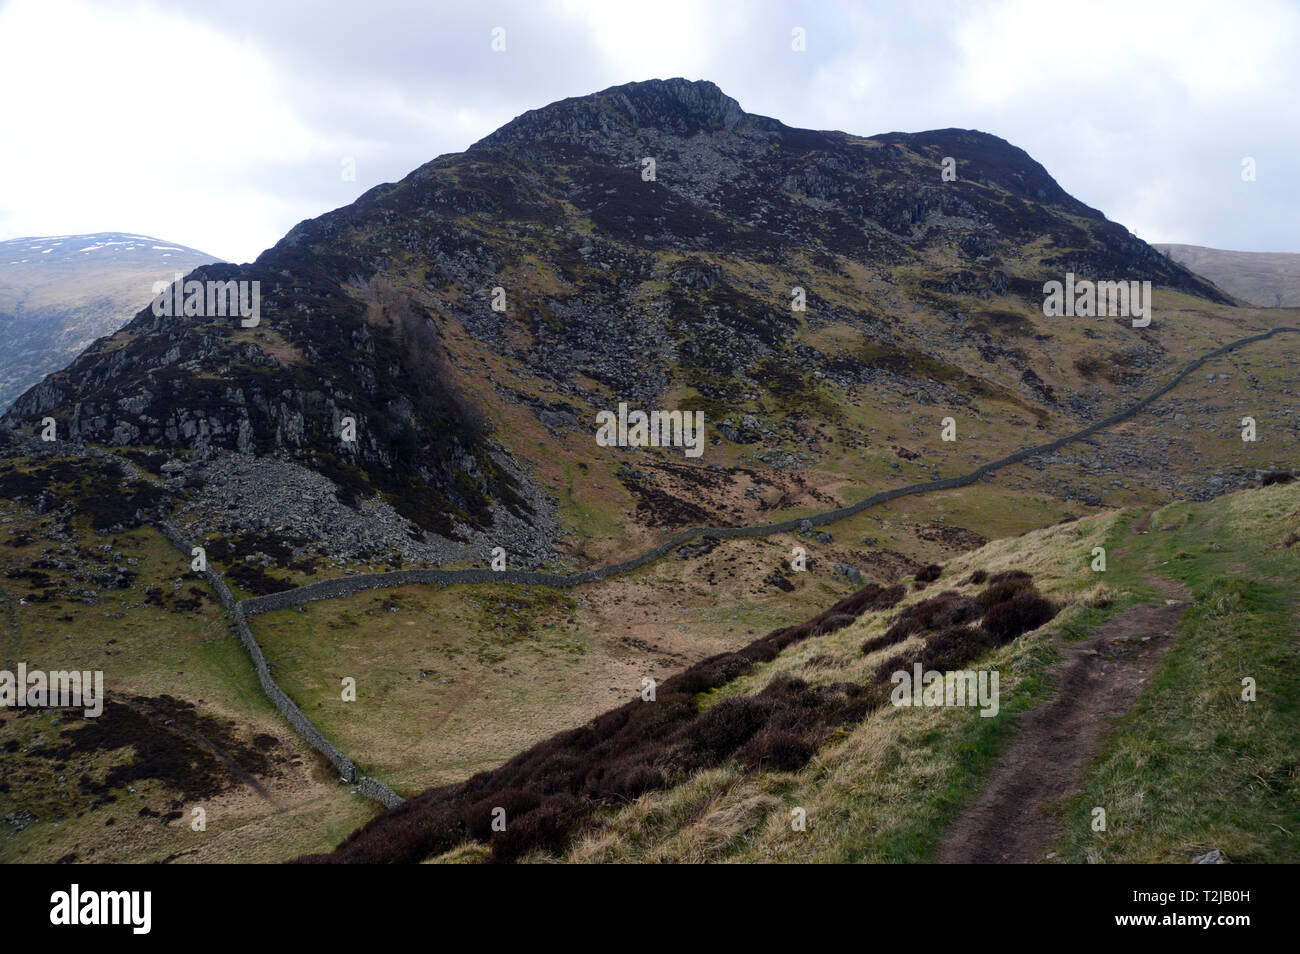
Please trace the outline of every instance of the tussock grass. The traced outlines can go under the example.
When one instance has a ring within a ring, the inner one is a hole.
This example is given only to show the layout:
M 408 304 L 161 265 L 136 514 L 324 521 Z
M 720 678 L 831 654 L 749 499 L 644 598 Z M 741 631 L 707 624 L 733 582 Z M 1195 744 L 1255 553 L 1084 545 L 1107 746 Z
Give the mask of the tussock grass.
M 528 859 L 597 862 L 795 861 L 800 862 L 923 861 L 934 859 L 946 827 L 977 792 L 1014 731 L 1016 715 L 1050 697 L 1055 636 L 1077 639 L 1132 602 L 1160 599 L 1149 575 L 1155 570 L 1187 585 L 1196 600 L 1184 618 L 1177 642 L 1090 772 L 1084 793 L 1059 809 L 1069 828 L 1056 857 L 1070 861 L 1178 861 L 1218 846 L 1236 861 L 1295 861 L 1300 827 L 1296 753 L 1300 751 L 1300 649 L 1295 638 L 1300 552 L 1276 547 L 1279 526 L 1294 525 L 1300 511 L 1297 485 L 1278 484 L 1200 504 L 1181 504 L 1154 512 L 1148 533 L 1134 532 L 1135 513 L 1108 513 L 992 543 L 945 566 L 943 576 L 961 596 L 975 595 L 972 572 L 1024 569 L 1064 610 L 1045 627 L 992 651 L 977 664 L 1001 672 L 1002 715 L 986 720 L 974 708 L 880 708 L 859 724 L 841 727 L 801 771 L 748 773 L 736 762 L 693 775 L 684 783 L 602 811 L 558 857 L 536 853 Z M 863 655 L 863 641 L 883 635 L 902 610 L 926 599 L 911 592 L 896 610 L 864 613 L 855 624 L 799 644 L 705 697 L 705 705 L 755 692 L 783 675 L 824 683 L 868 680 L 888 653 L 921 647 L 920 636 Z M 1111 829 L 1103 835 L 1092 833 L 1090 808 L 1106 805 Z M 1089 567 L 1094 546 L 1106 546 L 1110 559 L 1104 578 Z M 1253 674 L 1260 688 L 1258 702 L 1241 702 L 1241 677 Z M 807 831 L 793 830 L 791 811 L 806 811 Z

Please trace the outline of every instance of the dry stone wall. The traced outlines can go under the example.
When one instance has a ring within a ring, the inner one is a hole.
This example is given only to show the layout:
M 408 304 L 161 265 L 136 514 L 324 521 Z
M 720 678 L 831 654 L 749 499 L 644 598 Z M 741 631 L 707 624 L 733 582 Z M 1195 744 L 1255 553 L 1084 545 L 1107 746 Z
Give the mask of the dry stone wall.
M 271 675 L 266 659 L 247 624 L 243 605 L 235 601 L 233 595 L 222 577 L 213 567 L 207 566 L 203 572 L 216 593 L 219 601 L 230 613 L 232 625 L 253 662 L 262 689 L 272 703 L 304 740 L 329 760 L 344 780 L 350 784 L 357 784 L 362 794 L 379 801 L 388 808 L 401 803 L 402 799 L 385 784 L 368 776 L 358 777 L 356 766 L 314 726 L 301 710 L 278 685 Z M 159 526 L 164 535 L 188 558 L 192 551 L 192 545 L 171 525 L 164 523 Z
M 521 570 L 494 571 L 486 568 L 446 569 L 426 568 L 357 575 L 316 582 L 288 590 L 236 602 L 220 574 L 209 566 L 204 572 L 222 604 L 231 614 L 232 622 L 255 665 L 263 691 L 299 734 L 330 761 L 346 781 L 358 785 L 359 792 L 391 808 L 404 800 L 382 782 L 368 776 L 358 776 L 356 766 L 323 736 L 272 678 L 263 654 L 246 623 L 247 616 L 299 606 L 312 601 L 349 596 L 365 590 L 415 584 L 467 584 L 499 582 L 568 588 L 629 572 L 663 557 L 680 546 L 706 534 L 721 539 L 754 538 L 833 523 L 877 505 L 901 497 L 967 486 L 1005 467 L 1048 453 L 1126 420 L 1152 404 L 1209 361 L 1238 348 L 1284 333 L 1300 333 L 1300 328 L 1282 326 L 1223 345 L 1190 362 L 1166 384 L 1130 406 L 1069 435 L 1019 451 L 979 467 L 967 474 L 882 491 L 849 505 L 805 517 L 749 527 L 696 527 L 681 531 L 666 542 L 627 561 L 568 574 Z M 188 558 L 192 547 L 175 528 L 163 523 L 162 531 Z
M 697 527 L 683 530 L 664 543 L 625 562 L 568 574 L 518 570 L 493 571 L 485 568 L 450 569 L 414 569 L 337 578 L 246 600 L 241 605 L 247 615 L 294 607 L 312 601 L 353 595 L 367 589 L 417 584 L 465 584 L 499 582 L 564 588 L 590 583 L 634 570 L 663 557 L 678 547 L 705 535 L 722 539 L 755 538 L 833 523 L 896 498 L 967 486 L 1003 468 L 1055 450 L 1110 427 L 1139 413 L 1207 362 L 1240 347 L 1284 333 L 1300 333 L 1300 328 L 1278 327 L 1267 332 L 1234 341 L 1193 360 L 1165 385 L 1128 407 L 1066 436 L 1026 448 L 981 466 L 967 474 L 882 491 L 841 508 L 779 522 L 745 527 Z

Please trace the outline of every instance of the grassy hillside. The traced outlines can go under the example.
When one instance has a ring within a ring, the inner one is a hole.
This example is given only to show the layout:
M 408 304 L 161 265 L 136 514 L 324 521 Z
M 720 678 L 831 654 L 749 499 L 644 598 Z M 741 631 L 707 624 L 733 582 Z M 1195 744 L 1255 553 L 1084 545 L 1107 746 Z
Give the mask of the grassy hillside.
M 754 696 L 785 676 L 813 687 L 847 681 L 867 687 L 895 647 L 863 654 L 863 642 L 884 633 L 901 611 L 945 587 L 970 595 L 981 588 L 966 581 L 974 571 L 1024 570 L 1063 608 L 1054 620 L 971 663 L 1001 671 L 1001 714 L 983 719 L 974 708 L 881 708 L 831 737 L 804 768 L 790 772 L 747 769 L 739 758 L 681 777 L 668 788 L 598 812 L 565 851 L 532 853 L 531 860 L 604 861 L 934 861 L 947 828 L 981 788 L 1016 729 L 1017 715 L 1052 698 L 1061 650 L 1133 604 L 1160 600 L 1161 579 L 1183 584 L 1192 598 L 1174 641 L 1131 714 L 1116 725 L 1077 798 L 1051 807 L 1065 828 L 1054 861 L 1181 862 L 1215 846 L 1235 861 L 1300 861 L 1295 753 L 1300 750 L 1300 649 L 1295 638 L 1298 605 L 1293 583 L 1300 571 L 1300 483 L 1237 493 L 1208 503 L 1109 513 L 991 543 L 946 565 L 939 581 L 890 610 L 866 612 L 850 626 L 799 643 L 699 699 L 705 710 L 725 699 Z M 486 846 L 466 843 L 442 860 L 466 860 L 486 856 Z M 1109 558 L 1105 574 L 1090 570 L 1093 546 L 1106 546 Z M 1091 831 L 1092 807 L 1107 807 L 1108 831 Z M 1256 679 L 1257 701 L 1242 702 L 1242 679 Z M 806 811 L 807 831 L 792 830 L 792 809 Z
M 0 720 L 0 808 L 17 819 L 9 848 L 27 857 L 167 857 L 167 839 L 202 858 L 214 842 L 190 839 L 175 814 L 203 800 L 251 791 L 249 826 L 223 814 L 229 857 L 282 858 L 332 849 L 374 811 L 340 787 L 267 705 L 211 594 L 149 527 L 163 518 L 201 544 L 238 599 L 360 574 L 410 567 L 482 568 L 500 546 L 510 568 L 571 572 L 623 562 L 691 527 L 755 526 L 825 512 L 893 490 L 967 474 L 1007 454 L 1067 437 L 1144 399 L 1209 351 L 1280 326 L 1300 326 L 1300 309 L 1245 307 L 1070 196 L 1028 154 L 993 136 L 964 129 L 864 137 L 796 129 L 747 113 L 710 83 L 636 83 L 530 113 L 462 153 L 447 155 L 295 229 L 251 265 L 203 265 L 194 280 L 260 282 L 261 323 L 246 329 L 229 316 L 141 314 L 17 400 L 0 421 L 0 515 L 14 542 L 0 546 L 0 598 L 11 660 L 101 663 L 129 711 L 117 713 L 169 756 L 158 763 L 119 736 L 99 738 L 92 763 L 70 758 L 83 726 Z M 1289 332 L 1215 357 L 1133 418 L 955 489 L 898 498 L 830 524 L 751 540 L 702 536 L 633 572 L 563 591 L 496 583 L 375 589 L 249 617 L 276 681 L 319 729 L 363 770 L 412 798 L 407 821 L 434 803 L 441 820 L 401 834 L 403 858 L 443 854 L 482 826 L 462 802 L 516 790 L 549 851 L 607 857 L 689 857 L 696 842 L 738 858 L 793 796 L 815 825 L 788 849 L 826 858 L 935 858 L 944 828 L 973 799 L 1020 712 L 1043 698 L 1096 626 L 1159 587 L 1130 564 L 1145 557 L 1150 535 L 1124 536 L 1126 523 L 1172 500 L 1210 501 L 1295 460 L 1300 336 Z M 1003 714 L 974 722 L 942 709 L 901 714 L 882 702 L 877 671 L 896 656 L 943 653 L 970 663 L 975 652 L 1002 667 Z M 597 444 L 596 413 L 622 404 L 705 413 L 705 453 Z M 1044 317 L 1043 283 L 1066 275 L 1153 283 L 1152 320 Z M 973 571 L 1029 573 L 1038 592 L 1066 605 L 1044 633 L 1081 631 L 1069 645 L 979 628 L 1040 604 L 973 579 Z M 145 771 L 165 838 L 136 811 L 126 840 L 119 782 Z M 1107 592 L 1088 604 L 1087 550 L 1112 548 Z M 896 616 L 941 610 L 960 631 L 906 629 Z M 276 823 L 277 813 L 314 807 L 325 824 L 309 833 Z M 644 678 L 656 679 L 672 705 L 633 714 Z M 513 835 L 493 852 L 512 859 L 543 842 Z M 138 480 L 94 457 L 104 448 L 143 471 Z M 734 714 L 763 729 L 728 743 Z M 535 805 L 534 755 L 552 774 Z M 57 444 L 34 437 L 46 415 L 56 421 Z M 958 157 L 957 181 L 935 175 L 944 156 Z M 658 156 L 658 179 L 638 175 L 641 156 Z M 934 564 L 948 568 L 923 590 L 911 585 Z M 601 724 L 600 753 L 582 749 L 592 723 Z M 770 753 L 790 771 L 753 771 Z M 1242 417 L 1256 420 L 1256 441 L 1242 441 Z M 796 547 L 806 552 L 807 573 L 790 568 Z
M 102 670 L 107 701 L 104 713 L 89 721 L 74 710 L 0 709 L 0 862 L 276 861 L 300 851 L 327 848 L 374 814 L 374 804 L 352 793 L 280 717 L 262 693 L 250 662 L 206 583 L 158 532 L 143 526 L 96 536 L 83 516 L 66 522 L 58 512 L 35 515 L 0 501 L 0 667 L 12 672 L 20 660 L 32 670 Z M 205 810 L 206 831 L 192 831 L 193 809 Z

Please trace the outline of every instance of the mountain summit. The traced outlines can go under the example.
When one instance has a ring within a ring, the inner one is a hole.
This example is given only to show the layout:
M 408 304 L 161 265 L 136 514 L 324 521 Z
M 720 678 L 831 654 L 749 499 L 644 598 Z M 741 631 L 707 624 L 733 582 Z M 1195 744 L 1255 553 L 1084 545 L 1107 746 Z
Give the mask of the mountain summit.
M 654 130 L 663 134 L 688 137 L 704 132 L 734 130 L 750 117 L 713 82 L 675 79 L 653 80 L 616 86 L 591 95 L 566 99 L 536 110 L 530 110 L 477 143 L 481 147 L 525 144 L 533 140 L 564 141 L 587 141 L 597 145 L 607 144 L 638 130 Z
M 1107 321 L 1083 327 L 1046 326 L 1041 311 L 1043 283 L 1069 273 L 1105 280 L 1151 280 L 1159 290 L 1226 302 L 1224 294 L 1070 196 L 1025 152 L 987 133 L 955 129 L 870 136 L 797 129 L 745 111 L 713 83 L 671 79 L 628 84 L 527 112 L 460 154 L 445 155 L 341 208 L 300 224 L 250 265 L 203 265 L 186 282 L 259 284 L 261 318 L 251 327 L 225 314 L 140 312 L 131 323 L 19 398 L 2 422 L 23 431 L 52 416 L 62 437 L 93 443 L 155 447 L 174 458 L 170 472 L 197 530 L 289 524 L 340 560 L 377 553 L 401 563 L 480 557 L 498 544 L 524 563 L 582 557 L 564 528 L 573 515 L 542 474 L 549 467 L 576 474 L 572 500 L 594 493 L 653 529 L 709 520 L 716 508 L 671 500 L 693 479 L 624 466 L 618 452 L 555 436 L 587 432 L 597 412 L 619 406 L 696 409 L 713 425 L 713 462 L 787 471 L 826 463 L 824 448 L 861 444 L 860 396 L 890 394 L 977 411 L 993 402 L 1039 426 L 1088 420 L 1113 405 L 1115 387 L 1139 384 L 1138 370 L 1163 366 L 1169 342 Z M 1070 362 L 1099 348 L 1111 350 L 1131 375 L 1099 382 L 1094 364 Z M 752 495 L 734 509 L 736 519 L 762 502 Z
M 0 857 L 39 861 L 428 860 L 898 860 L 1040 858 L 1057 849 L 1085 861 L 1101 850 L 1088 812 L 1074 812 L 1064 841 L 1036 823 L 1069 783 L 1086 807 L 1158 783 L 1174 811 L 1123 814 L 1104 848 L 1115 860 L 1195 858 L 1212 845 L 1239 861 L 1294 857 L 1294 838 L 1271 823 L 1295 805 L 1284 783 L 1242 813 L 1235 793 L 1294 776 L 1297 725 L 1280 701 L 1296 697 L 1293 586 L 1297 573 L 1299 312 L 1245 307 L 1064 191 L 1024 150 L 982 131 L 864 134 L 798 129 L 749 113 L 708 82 L 633 83 L 529 112 L 477 143 L 296 227 L 250 264 L 205 263 L 19 398 L 0 422 L 0 610 L 12 672 L 103 677 L 102 712 L 89 720 L 49 695 L 0 720 Z M 951 699 L 918 670 L 972 676 Z M 1245 672 L 1262 687 L 1245 722 L 1236 685 Z M 57 260 L 57 238 L 13 255 Z M 1048 781 L 1022 795 L 1028 762 Z M 188 824 L 192 806 L 205 806 L 206 832 Z

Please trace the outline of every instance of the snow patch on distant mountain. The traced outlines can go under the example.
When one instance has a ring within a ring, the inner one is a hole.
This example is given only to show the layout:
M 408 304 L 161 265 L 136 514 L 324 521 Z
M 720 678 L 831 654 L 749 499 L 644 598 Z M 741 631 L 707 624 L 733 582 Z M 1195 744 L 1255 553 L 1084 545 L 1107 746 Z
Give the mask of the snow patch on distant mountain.
M 153 281 L 172 279 L 177 271 L 187 272 L 197 266 L 217 261 L 215 256 L 154 237 L 130 233 L 109 232 L 80 235 L 31 236 L 0 241 L 0 411 L 47 374 L 65 366 L 96 339 L 115 331 L 151 301 Z

